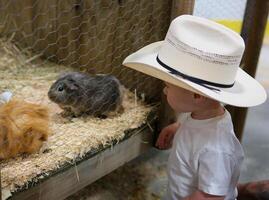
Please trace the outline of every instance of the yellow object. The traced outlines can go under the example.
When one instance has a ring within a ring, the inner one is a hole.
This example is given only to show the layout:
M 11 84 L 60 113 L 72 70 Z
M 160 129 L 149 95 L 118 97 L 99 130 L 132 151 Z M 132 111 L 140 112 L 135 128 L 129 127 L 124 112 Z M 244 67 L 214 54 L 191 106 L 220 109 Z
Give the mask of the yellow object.
M 224 25 L 233 30 L 239 33 L 241 32 L 242 22 L 242 20 L 216 20 L 216 22 L 217 22 Z
M 224 25 L 233 30 L 239 33 L 241 32 L 242 22 L 242 20 L 216 20 L 216 22 L 217 22 Z M 267 23 L 265 31 L 265 36 L 264 40 L 265 42 L 268 41 L 269 43 L 269 21 L 267 21 Z

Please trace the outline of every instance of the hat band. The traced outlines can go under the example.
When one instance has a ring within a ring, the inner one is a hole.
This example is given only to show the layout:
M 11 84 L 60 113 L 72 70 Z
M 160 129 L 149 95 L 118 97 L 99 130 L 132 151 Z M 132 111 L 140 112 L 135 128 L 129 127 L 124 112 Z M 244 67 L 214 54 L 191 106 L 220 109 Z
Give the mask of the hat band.
M 223 55 L 214 53 L 206 52 L 197 48 L 191 46 L 178 39 L 178 38 L 173 35 L 171 31 L 168 31 L 168 32 L 165 39 L 169 44 L 176 48 L 176 50 L 177 50 L 185 54 L 188 54 L 197 58 L 198 59 L 211 63 L 217 64 L 220 65 L 234 65 L 238 66 L 240 62 L 241 58 L 241 55 Z
M 216 87 L 225 88 L 230 88 L 235 84 L 228 84 L 230 85 L 216 83 L 212 82 L 197 78 L 184 74 L 170 67 L 161 61 L 157 55 L 156 59 L 159 64 L 166 69 L 170 71 L 170 73 L 175 75 L 180 76 L 184 79 L 186 79 L 197 84 L 209 89 L 220 92 L 220 89 L 216 88 L 213 88 Z M 215 86 L 214 87 L 210 87 L 211 86 L 213 86 Z M 209 86 L 207 85 L 211 85 Z

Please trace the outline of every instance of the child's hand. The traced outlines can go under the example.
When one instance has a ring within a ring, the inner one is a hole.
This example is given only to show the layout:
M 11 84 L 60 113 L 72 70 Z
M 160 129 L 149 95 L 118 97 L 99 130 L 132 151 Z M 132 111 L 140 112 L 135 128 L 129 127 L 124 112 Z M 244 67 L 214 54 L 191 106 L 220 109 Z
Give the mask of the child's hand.
M 176 132 L 179 127 L 180 123 L 179 122 L 175 122 L 175 123 L 169 125 L 162 129 L 157 140 L 156 145 L 159 149 L 167 149 L 171 148 L 173 139 Z
M 207 194 L 201 191 L 198 190 L 195 192 L 190 196 L 186 197 L 183 199 L 181 200 L 224 200 L 225 198 L 225 196 L 218 196 Z
M 218 196 L 204 193 L 204 192 L 198 190 L 195 192 L 191 194 L 193 195 L 184 198 L 183 200 L 224 200 L 225 196 Z

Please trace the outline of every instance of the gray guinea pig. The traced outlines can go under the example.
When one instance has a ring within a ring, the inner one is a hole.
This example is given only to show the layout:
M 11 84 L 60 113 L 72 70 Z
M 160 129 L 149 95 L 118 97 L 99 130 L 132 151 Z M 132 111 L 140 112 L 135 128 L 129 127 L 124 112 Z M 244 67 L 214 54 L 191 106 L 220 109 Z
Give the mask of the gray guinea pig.
M 57 81 L 53 83 L 48 93 L 48 96 L 50 100 L 56 103 L 67 113 L 71 114 L 76 117 L 85 114 L 97 116 L 103 116 L 112 111 L 118 112 L 122 107 L 123 94 L 124 88 L 116 77 L 112 75 L 98 75 L 92 76 L 84 73 L 76 72 L 70 72 L 59 77 Z

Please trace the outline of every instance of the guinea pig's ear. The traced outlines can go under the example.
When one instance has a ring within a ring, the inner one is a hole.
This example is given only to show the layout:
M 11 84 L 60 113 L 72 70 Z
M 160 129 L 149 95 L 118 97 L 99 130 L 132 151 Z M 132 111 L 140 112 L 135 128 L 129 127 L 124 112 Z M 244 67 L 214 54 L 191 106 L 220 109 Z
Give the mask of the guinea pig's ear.
M 68 89 L 73 90 L 77 90 L 79 88 L 78 84 L 77 84 L 74 82 L 67 82 L 66 85 Z
M 59 75 L 58 75 L 57 79 L 60 79 L 68 75 L 72 74 L 72 72 L 66 71 L 68 72 L 63 72 Z

